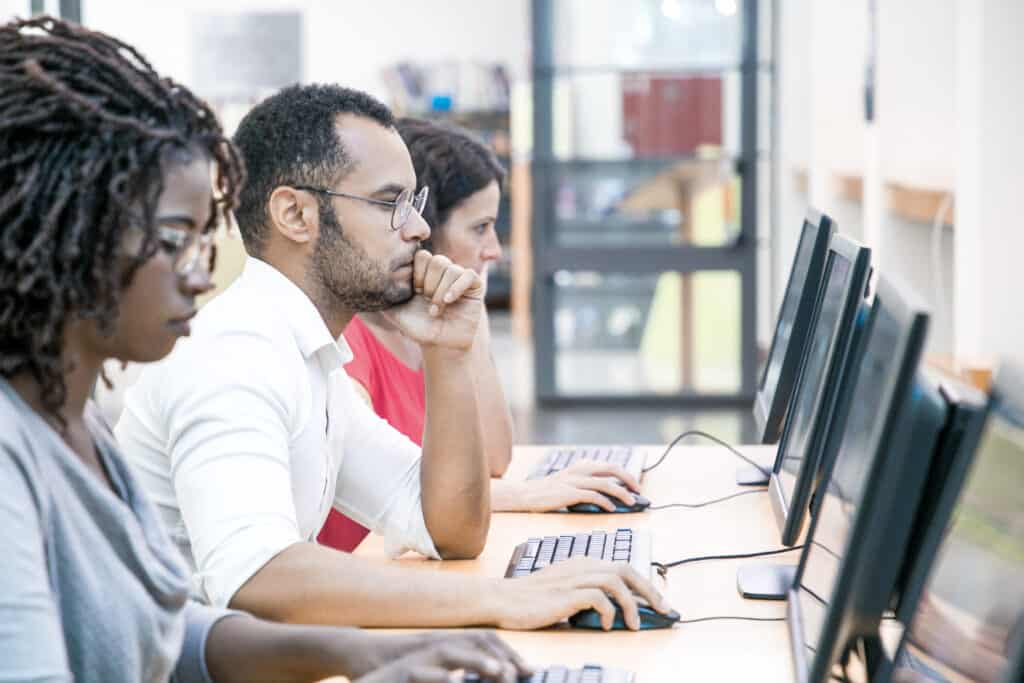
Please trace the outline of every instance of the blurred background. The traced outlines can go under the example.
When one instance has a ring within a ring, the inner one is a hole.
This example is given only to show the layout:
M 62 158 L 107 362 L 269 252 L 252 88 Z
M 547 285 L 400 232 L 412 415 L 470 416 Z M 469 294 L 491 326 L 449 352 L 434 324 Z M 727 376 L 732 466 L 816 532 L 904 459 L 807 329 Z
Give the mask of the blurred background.
M 230 132 L 252 104 L 291 82 L 334 82 L 368 91 L 402 113 L 455 121 L 487 139 L 510 171 L 498 225 L 505 256 L 490 275 L 489 298 L 497 359 L 515 415 L 517 442 L 662 442 L 688 427 L 700 427 L 733 441 L 748 441 L 753 431 L 750 404 L 771 337 L 804 212 L 810 205 L 835 217 L 842 231 L 874 248 L 874 264 L 917 290 L 934 308 L 928 359 L 936 365 L 982 371 L 1000 354 L 1018 355 L 1024 343 L 1018 267 L 1024 246 L 1016 205 L 1024 186 L 1018 164 L 1024 159 L 1024 3 L 1019 0 L 397 0 L 222 0 L 214 7 L 198 0 L 131 2 L 127 0 L 0 0 L 0 20 L 48 11 L 112 34 L 138 47 L 156 67 L 208 99 Z M 220 288 L 237 276 L 245 257 L 240 239 L 224 236 L 216 276 Z

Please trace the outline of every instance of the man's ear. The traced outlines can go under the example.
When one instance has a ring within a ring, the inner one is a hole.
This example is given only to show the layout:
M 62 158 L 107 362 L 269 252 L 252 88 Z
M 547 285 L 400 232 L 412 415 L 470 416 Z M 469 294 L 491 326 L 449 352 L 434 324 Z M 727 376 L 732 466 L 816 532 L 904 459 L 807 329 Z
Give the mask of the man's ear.
M 280 234 L 293 243 L 306 243 L 317 240 L 319 230 L 319 205 L 310 192 L 297 190 L 287 186 L 279 186 L 272 192 L 268 204 L 268 211 L 272 227 Z

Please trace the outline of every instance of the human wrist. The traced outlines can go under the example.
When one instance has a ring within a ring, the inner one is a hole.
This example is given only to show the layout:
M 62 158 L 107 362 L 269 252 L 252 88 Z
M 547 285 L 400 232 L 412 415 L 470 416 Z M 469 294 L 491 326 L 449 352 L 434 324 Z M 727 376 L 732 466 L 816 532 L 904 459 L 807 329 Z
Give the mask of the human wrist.
M 491 496 L 493 512 L 514 512 L 527 510 L 525 502 L 528 492 L 528 487 L 525 482 L 500 479 L 492 479 Z
M 479 590 L 477 603 L 479 610 L 479 624 L 499 628 L 506 620 L 510 611 L 510 605 L 508 595 L 508 579 L 485 578 Z
M 453 348 L 432 343 L 421 343 L 420 346 L 423 356 L 424 365 L 431 365 L 442 364 L 448 367 L 463 365 L 468 367 L 472 360 L 472 347 L 464 349 Z
M 341 675 L 354 680 L 384 663 L 373 661 L 373 649 L 370 645 L 370 635 L 360 629 L 349 627 L 309 626 L 289 626 L 290 632 L 283 637 L 282 649 L 288 661 L 294 662 L 302 676 L 317 679 Z

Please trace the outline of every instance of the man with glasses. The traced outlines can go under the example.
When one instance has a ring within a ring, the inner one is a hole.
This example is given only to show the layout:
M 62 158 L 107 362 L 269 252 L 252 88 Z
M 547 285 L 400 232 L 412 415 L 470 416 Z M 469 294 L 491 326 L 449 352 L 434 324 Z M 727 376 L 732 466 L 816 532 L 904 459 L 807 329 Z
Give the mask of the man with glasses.
M 411 159 L 387 108 L 363 93 L 334 86 L 294 86 L 257 105 L 242 121 L 234 139 L 249 169 L 236 217 L 250 257 L 240 278 L 198 314 L 191 339 L 183 340 L 167 360 L 146 370 L 128 394 L 116 434 L 156 503 L 172 536 L 193 566 L 196 596 L 215 605 L 236 607 L 270 619 L 372 626 L 443 626 L 489 624 L 522 629 L 546 626 L 589 606 L 601 610 L 609 627 L 614 613 L 608 594 L 622 604 L 628 622 L 637 623 L 634 590 L 660 609 L 670 609 L 649 583 L 630 570 L 597 561 L 579 560 L 515 580 L 466 577 L 369 562 L 314 543 L 331 506 L 386 538 L 395 551 L 412 550 L 431 558 L 470 558 L 481 552 L 489 526 L 489 473 L 483 452 L 469 357 L 482 307 L 482 283 L 476 274 L 418 248 L 431 232 L 420 215 L 428 190 L 413 194 L 417 184 Z M 341 333 L 354 314 L 380 310 L 423 354 L 428 408 L 422 450 L 375 415 L 355 391 L 342 366 L 352 357 Z

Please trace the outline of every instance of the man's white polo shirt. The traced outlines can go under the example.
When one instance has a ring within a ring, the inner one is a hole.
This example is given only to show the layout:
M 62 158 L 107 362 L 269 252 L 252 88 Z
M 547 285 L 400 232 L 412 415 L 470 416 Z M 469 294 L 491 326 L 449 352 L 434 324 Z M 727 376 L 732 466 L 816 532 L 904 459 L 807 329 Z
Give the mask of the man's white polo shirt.
M 315 540 L 331 506 L 385 537 L 397 549 L 411 549 L 430 557 L 438 556 L 424 521 L 421 504 L 419 447 L 379 418 L 354 390 L 342 366 L 353 357 L 345 339 L 334 340 L 318 311 L 306 294 L 271 265 L 250 257 L 241 276 L 223 293 L 203 308 L 193 321 L 191 337 L 179 341 L 171 356 L 146 368 L 137 383 L 126 393 L 124 411 L 114 432 L 150 497 L 157 503 L 169 533 L 191 563 L 196 596 L 216 606 L 226 606 L 237 590 L 275 555 L 296 542 Z

